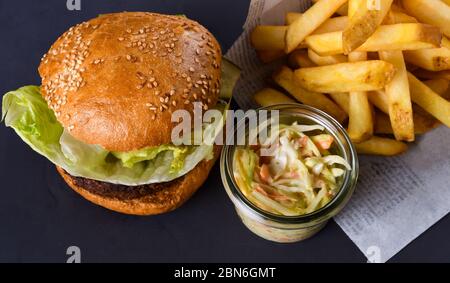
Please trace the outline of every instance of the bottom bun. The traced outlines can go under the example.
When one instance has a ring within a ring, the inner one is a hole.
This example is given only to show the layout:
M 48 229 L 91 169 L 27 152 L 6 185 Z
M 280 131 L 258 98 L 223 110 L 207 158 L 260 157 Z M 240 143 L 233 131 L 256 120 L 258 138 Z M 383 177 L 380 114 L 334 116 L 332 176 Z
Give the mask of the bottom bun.
M 214 159 L 201 161 L 195 168 L 185 175 L 170 182 L 152 184 L 137 186 L 130 186 L 113 184 L 79 177 L 72 176 L 60 167 L 56 167 L 59 173 L 70 187 L 86 199 L 96 204 L 111 210 L 122 213 L 136 215 L 152 215 L 164 213 L 174 210 L 180 206 L 191 197 L 206 180 L 212 167 L 220 154 L 221 146 L 214 146 Z

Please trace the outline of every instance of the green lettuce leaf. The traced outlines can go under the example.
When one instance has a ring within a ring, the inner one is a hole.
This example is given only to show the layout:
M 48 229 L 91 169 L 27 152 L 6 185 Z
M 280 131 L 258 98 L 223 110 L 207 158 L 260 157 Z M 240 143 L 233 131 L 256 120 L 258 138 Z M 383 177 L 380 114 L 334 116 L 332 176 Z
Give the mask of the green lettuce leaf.
M 174 157 L 174 161 L 172 165 L 172 170 L 179 170 L 182 166 L 184 162 L 183 162 L 188 152 L 189 147 L 183 146 L 176 146 L 168 144 L 155 147 L 150 147 L 134 151 L 128 152 L 115 152 L 111 153 L 117 158 L 120 159 L 125 167 L 132 168 L 135 164 L 143 161 L 150 160 L 154 159 L 159 153 L 166 151 L 172 151 Z
M 53 163 L 63 168 L 72 175 L 112 183 L 133 186 L 154 183 L 166 182 L 177 178 L 189 172 L 201 161 L 212 157 L 213 145 L 207 143 L 196 146 L 185 146 L 163 145 L 156 147 L 152 147 L 130 152 L 110 152 L 98 145 L 90 145 L 77 140 L 68 133 L 57 120 L 53 111 L 48 108 L 46 101 L 42 97 L 38 86 L 27 86 L 3 95 L 2 117 L 7 127 L 12 127 L 19 136 L 34 150 L 47 158 Z M 211 133 L 223 127 L 223 119 L 204 125 L 204 132 Z M 226 81 L 223 84 L 228 86 L 235 83 Z M 225 110 L 223 105 L 218 104 L 218 109 Z M 229 93 L 224 97 L 230 97 Z

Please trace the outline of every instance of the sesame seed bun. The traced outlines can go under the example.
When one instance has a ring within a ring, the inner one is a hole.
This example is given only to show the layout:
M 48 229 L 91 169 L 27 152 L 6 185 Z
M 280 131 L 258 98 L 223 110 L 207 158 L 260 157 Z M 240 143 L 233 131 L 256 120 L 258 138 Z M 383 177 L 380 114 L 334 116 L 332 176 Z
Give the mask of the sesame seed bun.
M 151 215 L 165 213 L 173 210 L 179 207 L 192 196 L 205 181 L 215 161 L 220 154 L 221 146 L 215 146 L 214 151 L 214 158 L 210 160 L 204 160 L 200 163 L 191 171 L 187 174 L 175 180 L 165 183 L 152 184 L 133 187 L 113 184 L 72 176 L 61 168 L 57 167 L 59 173 L 70 187 L 86 199 L 96 204 L 111 210 L 122 213 L 136 215 Z
M 193 101 L 202 102 L 204 109 L 212 108 L 218 101 L 220 82 L 221 49 L 215 38 L 200 24 L 181 16 L 171 16 L 152 13 L 134 12 L 125 12 L 104 15 L 73 27 L 61 36 L 43 58 L 39 70 L 42 80 L 42 94 L 55 113 L 59 122 L 77 139 L 88 144 L 98 144 L 110 151 L 126 152 L 147 147 L 171 143 L 171 131 L 175 125 L 171 121 L 171 114 L 179 109 L 193 110 Z

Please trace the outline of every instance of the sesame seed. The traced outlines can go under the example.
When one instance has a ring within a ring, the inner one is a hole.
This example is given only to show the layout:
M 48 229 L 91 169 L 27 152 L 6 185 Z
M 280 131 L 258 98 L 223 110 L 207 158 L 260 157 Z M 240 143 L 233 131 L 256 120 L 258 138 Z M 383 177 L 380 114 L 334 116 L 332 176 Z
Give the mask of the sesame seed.
M 169 101 L 169 97 L 166 97 L 164 100 L 165 103 L 168 103 Z
M 133 31 L 131 29 L 127 29 L 126 31 L 127 33 L 131 33 Z
M 168 108 L 169 107 L 165 104 L 162 104 L 162 107 L 167 110 Z
M 196 101 L 198 99 L 198 95 L 195 93 L 194 92 L 193 96 Z
M 130 56 L 132 55 L 127 54 L 126 57 L 127 60 L 130 61 L 132 57 Z
M 156 90 L 154 94 L 156 95 L 160 95 L 161 92 L 158 90 Z
M 153 120 L 155 120 L 156 119 L 156 115 L 154 113 L 151 118 Z
M 174 95 L 176 91 L 173 89 L 172 89 L 169 94 L 171 96 L 173 96 Z
M 172 105 L 175 107 L 177 104 L 177 102 L 176 101 L 172 101 Z
M 152 111 L 156 111 L 157 109 L 157 107 L 150 107 L 149 109 Z
M 139 90 L 143 88 L 145 86 L 143 84 L 137 85 L 136 89 L 137 88 Z
M 123 41 L 125 39 L 123 37 L 119 37 L 118 39 L 119 41 Z
M 151 107 L 153 105 L 151 103 L 147 103 L 145 104 L 147 107 Z
M 156 87 L 158 86 L 158 84 L 155 80 L 155 82 L 153 82 L 153 86 Z
M 195 72 L 195 69 L 192 67 L 190 67 L 189 70 L 191 72 Z
M 200 55 L 200 50 L 198 49 L 196 49 L 196 54 L 199 55 Z
M 189 100 L 185 100 L 184 103 L 186 105 L 190 103 L 190 101 Z

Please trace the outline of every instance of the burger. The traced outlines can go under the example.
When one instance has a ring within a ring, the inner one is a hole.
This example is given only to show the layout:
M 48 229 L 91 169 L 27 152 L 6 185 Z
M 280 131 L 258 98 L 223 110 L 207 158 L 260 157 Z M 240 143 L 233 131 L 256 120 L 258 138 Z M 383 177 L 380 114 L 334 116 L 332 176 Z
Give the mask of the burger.
M 142 12 L 125 12 L 103 15 L 70 28 L 55 42 L 41 60 L 39 71 L 42 81 L 41 86 L 27 86 L 8 93 L 3 97 L 2 118 L 31 148 L 55 164 L 58 172 L 71 188 L 89 201 L 109 209 L 126 214 L 145 215 L 165 213 L 178 207 L 188 200 L 205 181 L 220 151 L 220 146 L 205 142 L 196 144 L 174 143 L 172 133 L 176 124 L 172 118 L 174 112 L 181 110 L 193 115 L 197 104 L 203 111 L 212 109 L 225 110 L 239 71 L 222 57 L 220 45 L 211 33 L 198 23 L 183 16 L 166 15 Z M 217 130 L 223 127 L 224 120 L 217 119 L 212 122 L 202 124 L 201 131 Z

